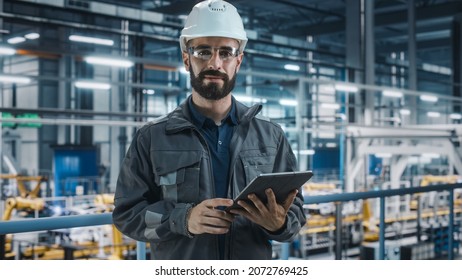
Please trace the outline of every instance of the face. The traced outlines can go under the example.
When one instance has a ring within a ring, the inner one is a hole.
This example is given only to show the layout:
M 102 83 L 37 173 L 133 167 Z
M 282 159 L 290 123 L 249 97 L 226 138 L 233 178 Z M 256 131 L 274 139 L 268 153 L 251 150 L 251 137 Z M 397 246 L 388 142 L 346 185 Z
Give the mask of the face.
M 188 46 L 193 48 L 195 52 L 183 52 L 183 60 L 185 67 L 190 73 L 191 85 L 196 92 L 205 99 L 212 100 L 219 100 L 227 96 L 233 89 L 235 84 L 236 76 L 242 62 L 243 54 L 235 55 L 235 50 L 239 48 L 239 43 L 235 39 L 216 37 L 206 37 L 194 39 L 188 42 Z

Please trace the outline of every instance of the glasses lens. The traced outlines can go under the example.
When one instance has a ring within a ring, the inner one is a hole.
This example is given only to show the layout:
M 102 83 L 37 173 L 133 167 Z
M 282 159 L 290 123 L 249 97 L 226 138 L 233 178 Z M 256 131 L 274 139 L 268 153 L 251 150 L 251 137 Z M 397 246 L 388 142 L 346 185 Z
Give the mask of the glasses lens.
M 199 59 L 207 61 L 208 60 L 212 57 L 214 50 L 217 51 L 219 56 L 222 61 L 225 61 L 233 58 L 238 56 L 239 52 L 238 49 L 231 47 L 227 47 L 213 48 L 209 46 L 199 46 L 197 47 L 190 47 L 189 50 L 190 54 Z

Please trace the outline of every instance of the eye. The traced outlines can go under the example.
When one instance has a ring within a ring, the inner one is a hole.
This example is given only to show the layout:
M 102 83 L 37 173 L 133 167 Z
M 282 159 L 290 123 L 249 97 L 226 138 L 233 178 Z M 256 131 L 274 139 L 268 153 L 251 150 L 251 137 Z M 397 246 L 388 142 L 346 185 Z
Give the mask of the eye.
M 212 52 L 211 49 L 197 49 L 196 51 L 199 56 L 211 56 Z
M 233 50 L 224 49 L 220 49 L 219 52 L 219 56 L 223 59 L 227 59 L 234 56 L 233 52 L 231 51 Z

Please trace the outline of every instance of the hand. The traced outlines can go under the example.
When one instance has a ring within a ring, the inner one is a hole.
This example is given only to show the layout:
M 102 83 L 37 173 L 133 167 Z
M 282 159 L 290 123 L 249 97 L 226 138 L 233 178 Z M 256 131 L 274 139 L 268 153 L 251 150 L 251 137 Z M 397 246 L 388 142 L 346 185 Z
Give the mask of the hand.
M 266 206 L 255 194 L 251 194 L 247 197 L 253 202 L 253 205 L 244 201 L 238 201 L 238 204 L 244 209 L 234 209 L 230 211 L 231 213 L 241 215 L 247 218 L 251 221 L 261 226 L 271 232 L 277 231 L 284 226 L 286 217 L 290 207 L 294 200 L 299 190 L 292 191 L 287 197 L 281 205 L 277 203 L 274 193 L 270 188 L 265 190 L 268 202 Z
M 188 231 L 193 234 L 201 234 L 205 233 L 214 234 L 223 234 L 227 233 L 232 222 L 235 216 L 222 210 L 216 209 L 218 207 L 223 206 L 227 207 L 233 205 L 233 200 L 227 199 L 216 198 L 202 201 L 201 203 L 193 207 L 188 218 Z

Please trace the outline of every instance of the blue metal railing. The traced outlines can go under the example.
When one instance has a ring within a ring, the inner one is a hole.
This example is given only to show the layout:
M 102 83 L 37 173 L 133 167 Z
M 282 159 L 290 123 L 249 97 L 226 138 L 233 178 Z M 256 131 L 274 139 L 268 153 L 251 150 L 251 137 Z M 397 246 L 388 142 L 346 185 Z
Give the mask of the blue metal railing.
M 385 198 L 387 197 L 429 192 L 435 191 L 440 192 L 445 191 L 449 192 L 449 217 L 448 236 L 452 237 L 454 233 L 454 190 L 462 187 L 462 183 L 447 185 L 438 185 L 423 187 L 416 187 L 399 189 L 385 190 L 351 193 L 345 193 L 315 196 L 308 196 L 304 198 L 305 204 L 313 204 L 335 202 L 337 207 L 336 216 L 336 228 L 341 229 L 341 208 L 343 202 L 374 198 L 380 198 L 379 244 L 379 259 L 385 259 Z M 112 224 L 112 213 L 104 213 L 102 214 L 93 214 L 70 216 L 32 219 L 8 221 L 0 222 L 0 235 L 12 233 L 17 233 L 78 227 L 93 226 L 108 224 Z M 144 242 L 137 242 L 137 259 L 145 259 L 146 251 L 146 247 Z M 453 260 L 453 238 L 449 238 L 448 243 L 448 258 Z M 337 241 L 341 240 L 341 230 L 336 229 Z M 283 259 L 288 259 L 288 250 L 283 250 Z M 340 248 L 336 253 L 336 259 L 340 259 L 339 252 Z M 339 248 L 342 246 L 335 246 Z

